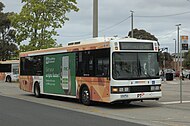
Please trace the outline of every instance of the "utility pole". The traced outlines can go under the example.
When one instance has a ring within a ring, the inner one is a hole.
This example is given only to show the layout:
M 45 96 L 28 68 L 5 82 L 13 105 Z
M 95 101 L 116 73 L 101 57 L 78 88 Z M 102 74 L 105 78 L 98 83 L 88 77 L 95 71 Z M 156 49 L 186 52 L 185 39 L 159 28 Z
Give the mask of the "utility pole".
M 177 71 L 176 58 L 176 39 L 173 39 L 175 43 L 175 52 L 174 59 L 175 57 L 174 62 L 174 67 L 175 71 Z
M 98 37 L 98 0 L 93 0 L 93 38 Z
M 177 51 L 178 49 L 177 53 L 178 51 L 178 57 L 177 55 L 178 59 L 177 63 L 178 69 L 179 71 L 180 65 L 179 61 L 180 51 L 179 53 L 180 48 L 180 44 L 179 40 L 180 42 L 179 37 L 179 32 L 181 24 L 177 24 L 176 27 L 177 25 L 177 38 L 178 46 Z
M 133 29 L 133 15 L 134 11 L 131 10 L 130 13 L 131 11 L 131 38 L 135 37 L 134 36 Z
M 177 24 L 176 27 L 177 25 L 177 34 L 178 48 L 178 66 L 180 73 L 180 78 L 179 76 L 180 84 L 180 103 L 182 103 L 182 53 L 181 48 L 182 50 L 181 45 L 179 38 L 180 38 L 179 32 L 181 24 Z M 179 61 L 179 49 L 180 51 L 180 64 Z

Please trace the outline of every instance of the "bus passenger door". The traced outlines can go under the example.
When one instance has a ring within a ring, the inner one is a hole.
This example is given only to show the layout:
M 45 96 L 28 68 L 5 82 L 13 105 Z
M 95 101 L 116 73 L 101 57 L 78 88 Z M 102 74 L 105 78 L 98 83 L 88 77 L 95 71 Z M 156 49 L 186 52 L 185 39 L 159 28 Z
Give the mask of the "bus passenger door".
M 76 61 L 75 58 L 75 54 L 73 53 L 66 53 L 68 54 L 63 54 L 61 60 L 61 86 L 63 90 L 63 94 L 66 95 L 76 96 L 76 84 L 75 80 L 76 76 L 74 75 L 76 75 L 75 68 L 76 70 L 75 61 Z

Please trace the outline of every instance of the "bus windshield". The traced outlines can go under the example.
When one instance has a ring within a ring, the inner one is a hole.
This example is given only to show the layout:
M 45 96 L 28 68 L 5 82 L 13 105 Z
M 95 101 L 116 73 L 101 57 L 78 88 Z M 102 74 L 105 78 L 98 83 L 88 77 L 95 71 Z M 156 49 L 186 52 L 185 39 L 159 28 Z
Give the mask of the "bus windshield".
M 124 52 L 117 52 L 113 53 L 113 79 L 118 80 L 122 80 L 139 79 L 148 79 L 159 78 L 159 68 L 158 57 L 157 53 L 149 52 L 145 53 L 139 52 L 132 53 Z

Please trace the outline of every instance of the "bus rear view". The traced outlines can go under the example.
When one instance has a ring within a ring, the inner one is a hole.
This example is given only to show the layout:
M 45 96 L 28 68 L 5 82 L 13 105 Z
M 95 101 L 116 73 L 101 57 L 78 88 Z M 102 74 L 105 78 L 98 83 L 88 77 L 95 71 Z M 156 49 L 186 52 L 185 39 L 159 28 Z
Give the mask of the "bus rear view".
M 19 61 L 17 60 L 9 60 L 5 61 L 0 61 L 0 80 L 2 81 L 9 82 L 14 81 L 18 81 L 18 77 L 19 73 L 18 71 Z

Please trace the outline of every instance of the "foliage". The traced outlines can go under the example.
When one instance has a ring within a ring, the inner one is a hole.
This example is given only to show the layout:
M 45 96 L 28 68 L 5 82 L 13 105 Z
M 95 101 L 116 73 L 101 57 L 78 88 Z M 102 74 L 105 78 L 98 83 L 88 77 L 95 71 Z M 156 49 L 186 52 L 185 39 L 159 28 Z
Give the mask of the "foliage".
M 20 46 L 21 51 L 25 51 L 43 49 L 52 47 L 56 46 L 56 40 L 51 37 L 56 36 L 58 36 L 56 29 L 60 28 L 64 25 L 65 21 L 69 20 L 66 15 L 67 12 L 74 11 L 78 11 L 78 9 L 76 6 L 77 3 L 76 0 L 23 0 L 21 1 L 25 4 L 24 5 L 20 13 L 10 17 L 11 20 L 14 27 L 17 31 L 16 36 L 16 38 L 18 45 L 22 45 L 20 44 L 25 41 L 29 41 L 29 44 Z
M 1 13 L 4 7 L 5 7 L 3 3 L 1 1 L 0 4 L 0 11 Z
M 8 20 L 8 16 L 12 15 L 14 13 L 3 13 L 2 11 L 4 7 L 3 3 L 0 2 L 0 60 L 5 60 L 10 59 L 14 57 L 18 57 L 18 49 L 16 44 L 15 43 L 15 30 L 13 29 L 11 29 L 11 23 L 9 19 Z
M 173 58 L 170 54 L 171 53 L 165 52 L 160 52 L 159 57 L 159 62 L 160 68 L 165 68 L 163 67 L 168 68 L 172 68 L 172 64 Z M 165 62 L 165 63 L 164 64 L 164 62 Z
M 134 29 L 133 32 L 133 37 L 139 39 L 147 40 L 151 40 L 158 41 L 158 40 L 155 36 L 144 30 L 142 30 Z M 131 36 L 131 30 L 128 34 L 128 36 Z

